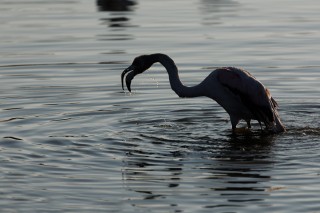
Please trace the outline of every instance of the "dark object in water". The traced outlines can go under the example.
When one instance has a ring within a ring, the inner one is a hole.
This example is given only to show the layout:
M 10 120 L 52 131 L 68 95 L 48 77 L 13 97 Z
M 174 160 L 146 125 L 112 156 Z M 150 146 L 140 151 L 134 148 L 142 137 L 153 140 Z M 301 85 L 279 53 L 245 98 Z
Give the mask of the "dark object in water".
M 136 2 L 131 0 L 97 0 L 96 3 L 98 7 L 99 11 L 128 11 L 132 10 L 132 6 L 136 5 Z

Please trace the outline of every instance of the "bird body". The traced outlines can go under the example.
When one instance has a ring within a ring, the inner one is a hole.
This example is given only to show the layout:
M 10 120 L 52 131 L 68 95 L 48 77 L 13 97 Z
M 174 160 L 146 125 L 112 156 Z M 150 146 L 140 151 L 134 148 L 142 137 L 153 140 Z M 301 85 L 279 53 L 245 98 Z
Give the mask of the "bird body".
M 183 85 L 179 77 L 178 70 L 173 60 L 165 54 L 157 53 L 158 54 L 144 55 L 135 58 L 131 66 L 124 70 L 121 76 L 123 90 L 124 89 L 123 82 L 124 77 L 127 73 L 126 80 L 126 84 L 129 91 L 131 91 L 131 82 L 135 75 L 139 74 L 150 68 L 154 63 L 159 62 L 165 67 L 168 73 L 171 87 L 179 97 L 194 97 L 205 96 L 214 100 L 226 110 L 230 117 L 233 133 L 236 129 L 236 126 L 242 119 L 246 121 L 249 128 L 251 127 L 250 121 L 253 119 L 258 121 L 261 126 L 261 122 L 263 122 L 268 130 L 274 133 L 285 132 L 285 128 L 281 122 L 277 110 L 278 105 L 272 97 L 268 89 L 259 81 L 247 71 L 238 68 L 230 67 L 224 67 L 216 69 L 210 74 L 198 85 L 190 87 Z

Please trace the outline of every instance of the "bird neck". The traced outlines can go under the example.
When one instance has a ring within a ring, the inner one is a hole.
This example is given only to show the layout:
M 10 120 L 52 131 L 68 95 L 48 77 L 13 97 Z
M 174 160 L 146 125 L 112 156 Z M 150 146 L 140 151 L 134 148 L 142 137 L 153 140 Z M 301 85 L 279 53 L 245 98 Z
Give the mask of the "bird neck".
M 182 83 L 179 77 L 178 70 L 177 66 L 176 66 L 174 61 L 168 56 L 164 54 L 159 53 L 151 55 L 154 59 L 154 63 L 158 62 L 164 66 L 168 72 L 170 84 L 173 91 L 180 97 L 194 97 L 203 96 L 203 92 L 202 85 L 200 84 L 192 87 L 188 87 L 182 84 Z

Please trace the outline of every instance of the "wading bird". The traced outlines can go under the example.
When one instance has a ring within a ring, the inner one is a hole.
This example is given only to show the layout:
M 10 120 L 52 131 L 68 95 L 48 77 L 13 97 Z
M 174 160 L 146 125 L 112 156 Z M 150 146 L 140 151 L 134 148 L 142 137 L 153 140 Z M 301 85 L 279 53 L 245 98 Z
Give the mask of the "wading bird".
M 210 74 L 198 85 L 190 87 L 183 85 L 179 77 L 177 68 L 174 62 L 169 56 L 159 53 L 155 54 L 147 55 L 142 55 L 135 58 L 131 66 L 124 70 L 121 75 L 122 88 L 124 91 L 124 86 L 123 82 L 126 74 L 126 86 L 131 93 L 131 82 L 135 76 L 150 68 L 154 63 L 159 62 L 165 67 L 168 73 L 171 87 L 174 92 L 180 97 L 198 97 L 203 96 L 208 97 L 214 100 L 223 107 L 230 117 L 233 133 L 236 133 L 236 126 L 242 119 L 246 121 L 248 128 L 251 128 L 250 120 L 258 120 L 261 128 L 261 122 L 263 122 L 267 129 L 273 133 L 285 132 L 285 128 L 281 121 L 277 110 L 278 105 L 271 95 L 268 89 L 259 81 L 247 71 L 242 69 L 231 67 L 224 67 L 216 69 Z

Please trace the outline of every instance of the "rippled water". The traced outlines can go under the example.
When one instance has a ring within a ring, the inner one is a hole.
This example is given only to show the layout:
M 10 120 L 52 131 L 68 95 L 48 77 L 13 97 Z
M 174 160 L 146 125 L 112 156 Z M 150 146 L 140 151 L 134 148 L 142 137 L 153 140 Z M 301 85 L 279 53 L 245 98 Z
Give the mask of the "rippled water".
M 320 42 L 320 5 L 316 0 L 292 1 L 211 0 L 135 1 L 109 1 L 107 5 L 99 7 L 95 1 L 75 0 L 43 1 L 22 0 L 2 0 L 0 10 L 0 113 L 0 212 L 320 212 L 320 143 L 319 58 Z M 271 136 L 260 133 L 258 124 L 254 123 L 254 131 L 247 135 L 233 136 L 230 131 L 231 126 L 227 114 L 214 102 L 206 98 L 188 99 L 179 99 L 170 89 L 167 75 L 159 64 L 133 81 L 133 94 L 125 93 L 121 90 L 120 74 L 131 62 L 136 55 L 163 51 L 177 62 L 182 80 L 187 85 L 196 85 L 217 66 L 235 66 L 247 69 L 266 85 L 280 105 L 280 115 L 288 130 L 285 134 Z

